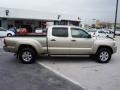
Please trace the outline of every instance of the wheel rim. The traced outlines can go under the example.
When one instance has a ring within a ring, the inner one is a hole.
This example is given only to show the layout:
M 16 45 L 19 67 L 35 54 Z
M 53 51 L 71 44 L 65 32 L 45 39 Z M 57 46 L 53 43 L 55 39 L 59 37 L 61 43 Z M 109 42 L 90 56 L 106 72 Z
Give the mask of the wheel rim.
M 99 57 L 101 61 L 107 61 L 109 57 L 109 53 L 106 51 L 102 51 L 104 52 L 101 52 Z
M 32 56 L 31 52 L 27 51 L 25 51 L 24 53 L 23 51 L 22 58 L 23 60 L 27 62 L 31 61 L 32 57 Z
M 13 36 L 10 34 L 8 34 L 8 36 Z

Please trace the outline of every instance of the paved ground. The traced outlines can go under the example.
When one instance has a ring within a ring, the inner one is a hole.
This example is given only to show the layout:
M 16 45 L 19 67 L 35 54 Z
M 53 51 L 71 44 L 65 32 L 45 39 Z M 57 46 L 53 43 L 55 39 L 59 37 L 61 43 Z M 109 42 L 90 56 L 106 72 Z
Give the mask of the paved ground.
M 52 72 L 40 65 L 36 63 L 37 64 L 25 65 L 27 64 L 22 64 L 18 61 L 16 60 L 15 56 L 12 55 L 14 54 L 4 52 L 1 47 L 0 49 L 0 90 L 83 90 L 82 88 L 63 78 Z M 0 43 L 2 46 L 1 42 Z
M 2 75 L 2 79 L 0 81 L 0 86 L 3 85 L 4 86 L 5 84 L 11 88 L 15 87 L 13 86 L 19 87 L 21 87 L 25 89 L 27 88 L 27 89 L 35 87 L 37 87 L 37 89 L 45 85 L 51 89 L 52 90 L 52 89 L 56 90 L 56 88 L 51 88 L 57 86 L 59 89 L 64 90 L 70 90 L 70 89 L 74 90 L 78 90 L 78 86 L 77 88 L 76 86 L 67 81 L 65 82 L 63 81 L 62 83 L 61 79 L 63 80 L 65 79 L 63 79 L 58 76 L 57 77 L 59 78 L 53 78 L 57 76 L 56 75 L 48 70 L 44 68 L 41 66 L 42 65 L 66 78 L 88 90 L 120 90 L 120 69 L 119 71 L 120 65 L 120 60 L 119 62 L 120 54 L 120 37 L 118 37 L 116 38 L 118 47 L 118 52 L 114 55 L 113 56 L 111 60 L 108 64 L 99 64 L 91 60 L 87 57 L 86 58 L 76 57 L 78 58 L 72 57 L 68 57 L 70 58 L 64 57 L 50 57 L 52 58 L 45 57 L 41 57 L 38 61 L 38 62 L 40 65 L 37 64 L 29 65 L 26 66 L 26 65 L 21 64 L 15 60 L 14 56 L 10 55 L 9 54 L 9 53 L 6 54 L 2 53 L 6 56 L 1 55 L 4 57 L 0 58 L 0 71 L 3 71 L 3 73 L 0 72 L 0 75 Z M 49 79 L 53 83 L 49 85 L 48 86 Z M 57 82 L 60 82 L 58 86 L 58 83 L 57 85 L 55 84 Z M 41 84 L 41 81 L 45 80 L 43 81 L 46 81 Z M 50 77 L 51 78 L 51 73 L 53 76 L 51 80 Z M 17 81 L 17 84 L 14 82 L 12 81 Z M 16 67 L 20 67 L 18 68 L 16 70 Z M 66 86 L 66 82 L 67 82 L 67 84 L 68 86 Z M 18 85 L 19 83 L 21 85 L 19 86 Z M 75 86 L 75 89 L 72 87 Z M 48 88 L 45 88 L 45 90 L 48 89 Z M 48 74 L 49 72 L 50 74 L 50 75 Z M 71 85 L 73 85 L 74 86 L 70 86 Z M 10 68 L 9 66 L 10 63 Z M 35 73 L 37 74 L 32 74 Z M 33 81 L 34 83 L 31 82 Z M 55 81 L 55 83 L 54 82 L 52 81 Z M 67 89 L 65 88 L 68 87 Z M 4 62 L 3 60 L 4 58 Z M 15 72 L 14 70 L 15 68 Z M 25 80 L 25 84 L 24 82 Z M 26 84 L 27 82 L 27 86 Z
M 79 58 L 81 57 L 76 58 L 72 57 L 68 58 L 62 57 L 46 58 L 40 58 L 38 63 L 39 63 L 51 69 L 55 72 L 58 72 L 63 75 L 69 78 L 75 82 L 79 83 L 81 86 L 87 89 L 94 90 L 120 90 L 120 37 L 118 37 L 116 38 L 118 47 L 118 52 L 114 55 L 113 56 L 111 60 L 108 64 L 99 64 L 91 60 L 87 57 L 85 58 Z

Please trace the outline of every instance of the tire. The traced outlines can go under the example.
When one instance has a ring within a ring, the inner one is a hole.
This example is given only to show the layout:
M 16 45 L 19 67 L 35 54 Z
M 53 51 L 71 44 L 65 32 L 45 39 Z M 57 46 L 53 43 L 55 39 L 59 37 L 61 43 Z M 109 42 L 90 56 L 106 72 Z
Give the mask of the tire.
M 35 62 L 36 58 L 36 54 L 34 50 L 30 48 L 24 48 L 20 49 L 20 51 L 18 53 L 18 59 L 24 64 L 31 64 Z
M 13 35 L 10 33 L 7 34 L 8 38 L 9 37 Z
M 97 53 L 96 56 L 97 62 L 100 63 L 108 63 L 110 61 L 112 53 L 111 52 L 109 48 L 100 48 Z M 105 56 L 105 54 L 106 54 L 106 55 Z
M 96 58 L 95 59 L 96 56 L 94 54 L 89 56 L 91 60 L 92 59 L 95 60 Z

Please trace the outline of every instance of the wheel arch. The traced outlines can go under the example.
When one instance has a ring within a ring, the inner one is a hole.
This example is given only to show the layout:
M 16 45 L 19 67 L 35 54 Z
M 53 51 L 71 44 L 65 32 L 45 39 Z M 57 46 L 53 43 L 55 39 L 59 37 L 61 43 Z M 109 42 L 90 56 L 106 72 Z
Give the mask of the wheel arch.
M 38 55 L 38 53 L 36 49 L 31 45 L 25 44 L 21 44 L 20 46 L 19 44 L 17 55 L 21 49 L 24 48 L 32 48 L 30 49 L 34 50 L 35 54 Z
M 9 35 L 13 36 L 12 35 L 11 33 L 7 33 L 7 37 Z
M 111 47 L 110 46 L 102 45 L 103 46 L 99 46 L 96 53 L 102 48 L 106 48 L 109 49 L 112 54 L 113 54 L 113 51 Z

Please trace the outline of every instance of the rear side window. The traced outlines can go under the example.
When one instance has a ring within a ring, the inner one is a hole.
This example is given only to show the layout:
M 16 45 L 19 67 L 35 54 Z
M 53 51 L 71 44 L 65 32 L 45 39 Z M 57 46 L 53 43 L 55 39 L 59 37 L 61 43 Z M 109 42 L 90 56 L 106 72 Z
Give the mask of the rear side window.
M 0 28 L 0 31 L 6 31 L 6 29 L 2 28 Z
M 52 28 L 52 35 L 58 37 L 68 37 L 68 28 L 54 27 L 56 28 Z
M 103 31 L 98 31 L 98 33 L 106 33 Z

